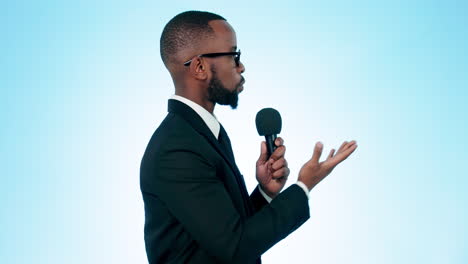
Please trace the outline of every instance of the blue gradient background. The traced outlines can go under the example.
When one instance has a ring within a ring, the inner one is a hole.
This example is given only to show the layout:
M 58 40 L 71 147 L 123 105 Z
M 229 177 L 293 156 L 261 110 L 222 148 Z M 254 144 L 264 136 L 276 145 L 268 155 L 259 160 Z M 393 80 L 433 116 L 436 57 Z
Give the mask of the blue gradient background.
M 254 165 L 259 153 L 261 139 L 256 133 L 254 122 L 256 112 L 264 107 L 276 107 L 283 115 L 283 131 L 291 173 L 289 184 L 293 183 L 300 167 L 311 156 L 314 142 L 323 141 L 326 153 L 344 140 L 357 139 L 359 149 L 312 191 L 310 199 L 311 220 L 263 255 L 264 263 L 468 263 L 467 149 L 468 49 L 468 3 L 463 1 L 389 1 L 385 3 L 372 1 L 283 2 L 267 1 L 172 1 L 8 1 L 2 5 L 0 20 L 1 28 L 1 172 L 0 263 L 146 263 L 143 235 L 144 214 L 139 185 L 140 160 L 150 136 L 166 114 L 167 100 L 173 93 L 172 82 L 159 57 L 159 37 L 166 22 L 179 12 L 194 9 L 216 12 L 226 17 L 236 30 L 247 82 L 237 110 L 218 106 L 215 112 L 230 134 L 239 167 L 245 176 L 249 191 L 255 187 Z

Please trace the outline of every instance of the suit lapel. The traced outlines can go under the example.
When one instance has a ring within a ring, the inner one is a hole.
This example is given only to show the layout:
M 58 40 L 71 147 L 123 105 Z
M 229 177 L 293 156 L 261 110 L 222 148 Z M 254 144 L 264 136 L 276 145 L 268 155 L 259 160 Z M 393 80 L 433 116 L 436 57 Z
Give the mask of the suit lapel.
M 186 120 L 198 132 L 206 138 L 206 139 L 212 146 L 223 158 L 228 164 L 235 176 L 236 180 L 239 185 L 241 194 L 244 201 L 246 213 L 248 215 L 253 215 L 253 207 L 250 200 L 243 177 L 236 165 L 229 138 L 223 127 L 221 125 L 220 135 L 223 142 L 218 141 L 201 117 L 191 108 L 185 104 L 179 101 L 173 99 L 169 99 L 168 104 L 168 112 L 177 114 Z M 225 144 L 224 148 L 221 144 Z
M 193 128 L 207 139 L 207 140 L 225 160 L 229 165 L 236 177 L 240 177 L 241 174 L 236 165 L 232 155 L 232 160 L 229 153 L 221 148 L 220 144 L 211 131 L 200 116 L 192 109 L 188 106 L 183 103 L 173 99 L 170 99 L 168 103 L 168 112 L 174 113 L 179 115 L 183 118 L 190 123 Z
M 235 160 L 231 145 L 230 140 L 223 126 L 220 123 L 220 130 L 218 138 L 218 142 L 220 143 L 225 150 L 225 151 L 228 155 L 228 156 L 235 165 Z
M 222 125 L 220 125 L 220 129 L 219 140 L 220 143 L 228 154 L 233 163 L 235 164 L 234 154 L 233 153 L 231 143 L 226 131 L 225 130 Z M 248 207 L 247 205 L 247 215 L 251 215 L 253 211 L 252 208 L 253 208 L 251 203 L 243 177 L 237 169 L 238 175 L 236 178 L 237 182 L 238 182 L 239 186 L 242 186 L 241 190 L 243 198 L 245 203 L 249 205 Z

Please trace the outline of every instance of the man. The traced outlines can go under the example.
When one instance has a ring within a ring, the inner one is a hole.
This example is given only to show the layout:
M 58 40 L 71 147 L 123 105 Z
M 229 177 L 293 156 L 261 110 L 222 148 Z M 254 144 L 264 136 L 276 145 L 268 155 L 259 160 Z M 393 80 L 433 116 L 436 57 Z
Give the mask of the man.
M 206 12 L 190 11 L 178 15 L 168 22 L 161 35 L 161 57 L 172 77 L 176 93 L 169 101 L 167 116 L 151 138 L 142 160 L 140 181 L 145 207 L 145 239 L 147 255 L 150 263 L 261 263 L 260 256 L 272 246 L 303 224 L 309 217 L 308 192 L 329 173 L 339 163 L 348 157 L 357 147 L 354 141 L 344 143 L 335 154 L 333 149 L 325 162 L 319 162 L 323 145 L 317 143 L 311 160 L 306 163 L 300 171 L 297 183 L 280 193 L 289 175 L 289 169 L 284 157 L 285 147 L 280 137 L 274 142 L 278 147 L 268 159 L 265 142 L 261 143 L 261 155 L 256 164 L 256 178 L 260 182 L 250 196 L 247 192 L 243 177 L 236 165 L 227 133 L 213 114 L 215 104 L 228 105 L 237 108 L 238 95 L 243 89 L 244 79 L 241 74 L 246 70 L 241 62 L 234 30 L 222 16 Z

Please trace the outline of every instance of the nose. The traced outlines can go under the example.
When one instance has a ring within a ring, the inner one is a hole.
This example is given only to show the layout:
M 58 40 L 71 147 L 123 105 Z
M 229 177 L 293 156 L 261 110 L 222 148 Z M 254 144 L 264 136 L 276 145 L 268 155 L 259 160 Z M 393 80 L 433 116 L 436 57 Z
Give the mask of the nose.
M 245 71 L 245 67 L 243 63 L 241 62 L 239 62 L 238 70 L 240 73 L 244 73 Z

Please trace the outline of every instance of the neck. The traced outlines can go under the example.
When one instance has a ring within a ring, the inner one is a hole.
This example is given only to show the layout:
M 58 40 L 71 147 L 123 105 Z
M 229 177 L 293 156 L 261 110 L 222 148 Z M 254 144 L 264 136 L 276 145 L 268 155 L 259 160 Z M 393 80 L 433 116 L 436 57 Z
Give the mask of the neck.
M 198 94 L 194 93 L 187 92 L 186 90 L 176 89 L 175 95 L 181 96 L 190 100 L 196 103 L 201 106 L 205 109 L 212 114 L 213 114 L 214 109 L 215 107 L 215 103 L 212 102 Z

